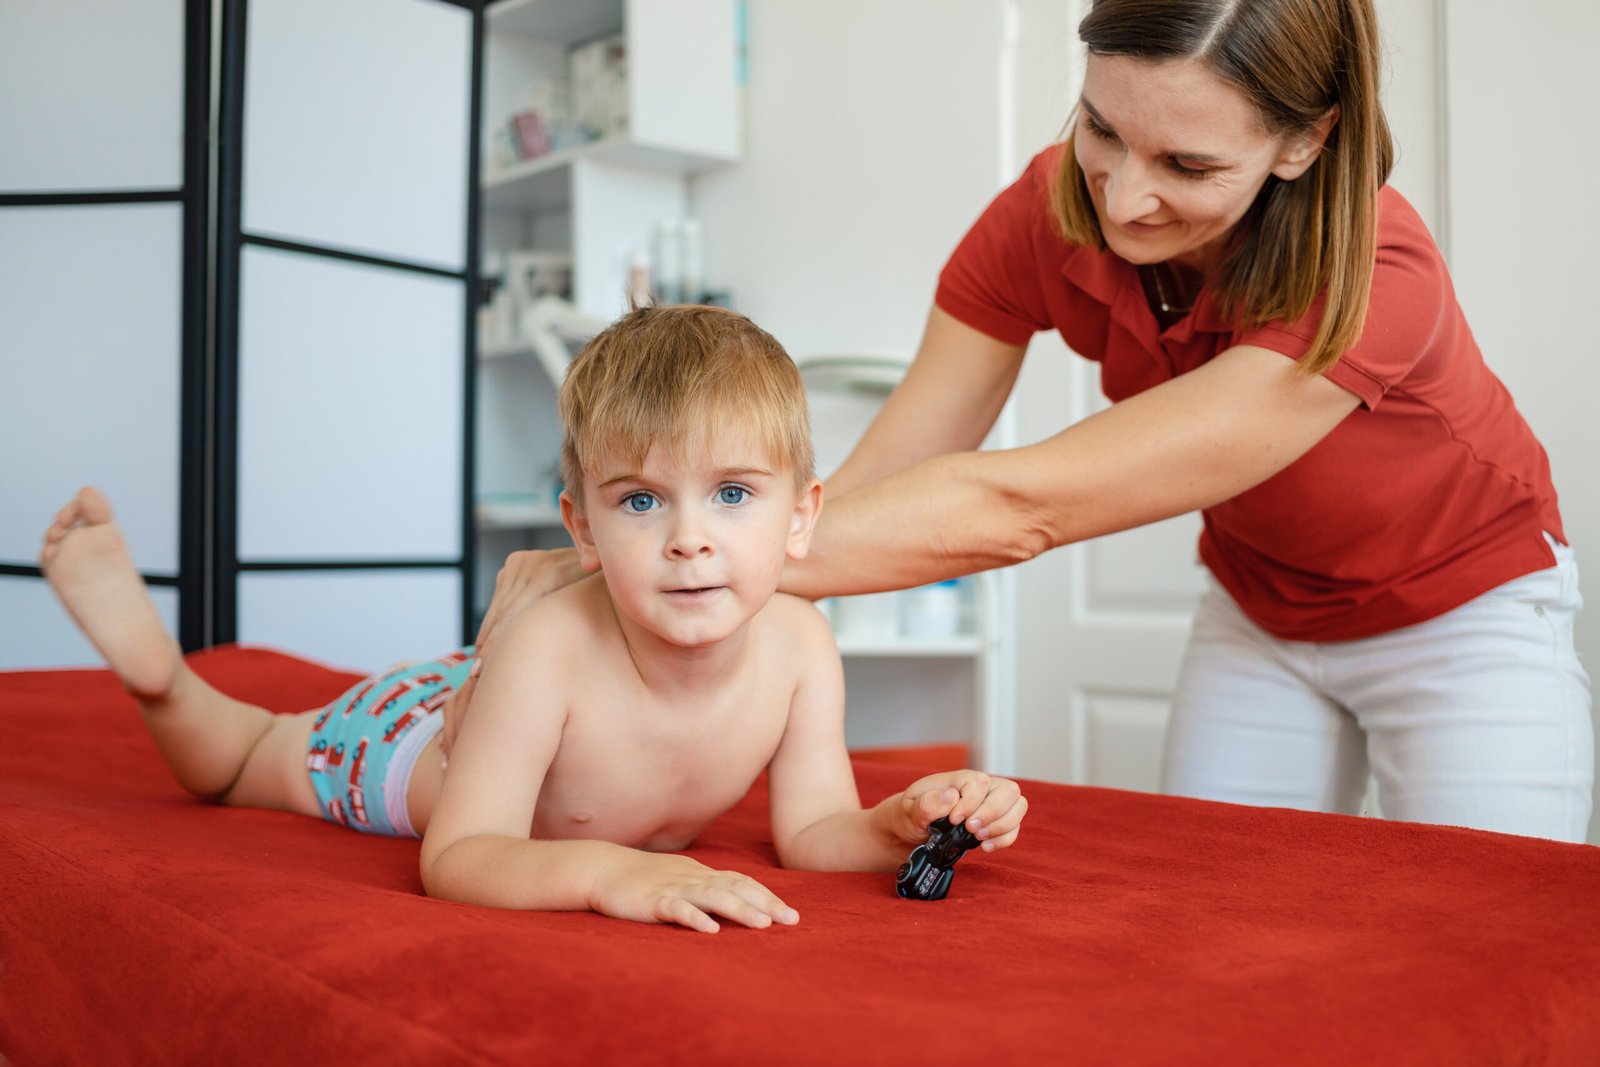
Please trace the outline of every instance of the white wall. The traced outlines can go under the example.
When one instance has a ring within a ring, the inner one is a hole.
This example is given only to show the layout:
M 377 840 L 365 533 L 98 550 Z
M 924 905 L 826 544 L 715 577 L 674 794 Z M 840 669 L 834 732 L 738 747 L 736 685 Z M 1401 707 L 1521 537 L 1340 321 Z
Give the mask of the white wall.
M 812 354 L 862 351 L 910 354 L 918 342 L 939 268 L 1010 166 L 1000 155 L 1000 51 L 1003 4 L 937 0 L 915 4 L 853 0 L 753 0 L 749 5 L 747 151 L 739 165 L 694 180 L 690 208 L 706 223 L 709 279 L 732 288 L 740 309 L 774 333 L 797 358 Z

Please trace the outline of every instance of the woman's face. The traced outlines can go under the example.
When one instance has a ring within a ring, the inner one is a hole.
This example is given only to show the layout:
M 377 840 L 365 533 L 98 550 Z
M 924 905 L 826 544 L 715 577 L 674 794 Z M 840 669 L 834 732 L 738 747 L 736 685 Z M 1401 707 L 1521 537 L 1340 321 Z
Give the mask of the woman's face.
M 1077 160 L 1086 180 L 1107 245 L 1122 258 L 1136 264 L 1174 261 L 1204 271 L 1216 263 L 1230 235 L 1271 173 L 1290 181 L 1312 165 L 1326 129 L 1305 137 L 1268 134 L 1254 105 L 1197 59 L 1155 61 L 1133 57 L 1089 55 L 1074 140 Z

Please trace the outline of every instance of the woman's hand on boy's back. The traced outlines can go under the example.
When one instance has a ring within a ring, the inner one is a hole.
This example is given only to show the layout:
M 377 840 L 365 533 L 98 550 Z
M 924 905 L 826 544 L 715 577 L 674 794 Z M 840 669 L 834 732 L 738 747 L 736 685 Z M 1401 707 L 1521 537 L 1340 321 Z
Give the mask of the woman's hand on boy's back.
M 548 594 L 573 583 L 584 576 L 576 550 L 568 548 L 551 550 L 524 550 L 511 553 L 497 575 L 494 593 L 474 643 L 477 662 L 467 682 L 454 692 L 443 708 L 445 720 L 441 735 L 441 746 L 446 755 L 450 752 L 472 698 L 478 670 L 508 620 L 530 604 Z
M 751 928 L 765 928 L 775 923 L 790 925 L 799 923 L 798 913 L 755 879 L 737 872 L 713 869 L 684 855 L 622 850 L 596 874 L 590 907 L 595 911 L 612 917 L 648 923 L 675 923 L 704 933 L 716 933 L 720 926 L 711 916 L 718 915 Z
M 1015 781 L 970 769 L 929 774 L 911 784 L 890 807 L 892 833 L 907 845 L 919 844 L 928 838 L 928 824 L 942 817 L 948 818 L 952 825 L 963 824 L 979 841 L 984 852 L 1008 847 L 1015 842 L 1029 804 Z

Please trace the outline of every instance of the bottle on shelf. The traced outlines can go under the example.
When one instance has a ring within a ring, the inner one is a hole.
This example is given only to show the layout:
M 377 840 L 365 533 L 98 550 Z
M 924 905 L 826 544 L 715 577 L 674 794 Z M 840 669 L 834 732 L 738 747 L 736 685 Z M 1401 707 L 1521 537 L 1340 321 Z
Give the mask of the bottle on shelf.
M 703 229 L 699 219 L 687 217 L 681 222 L 681 299 L 687 302 L 700 303 L 706 295 L 705 246 Z
M 683 222 L 675 217 L 659 221 L 656 232 L 656 250 L 653 279 L 657 300 L 663 304 L 678 304 L 684 300 L 683 274 Z

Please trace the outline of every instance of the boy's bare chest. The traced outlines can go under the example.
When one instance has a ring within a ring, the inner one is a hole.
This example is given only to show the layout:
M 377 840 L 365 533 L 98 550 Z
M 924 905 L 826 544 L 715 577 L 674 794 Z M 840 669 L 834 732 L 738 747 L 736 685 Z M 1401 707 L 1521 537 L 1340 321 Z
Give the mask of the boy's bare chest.
M 720 695 L 701 707 L 655 705 L 639 694 L 618 690 L 594 693 L 595 699 L 571 708 L 557 756 L 547 771 L 537 804 L 533 832 L 536 837 L 602 839 L 653 850 L 683 849 L 711 821 L 739 801 L 775 753 L 787 720 L 789 694 L 734 692 Z

